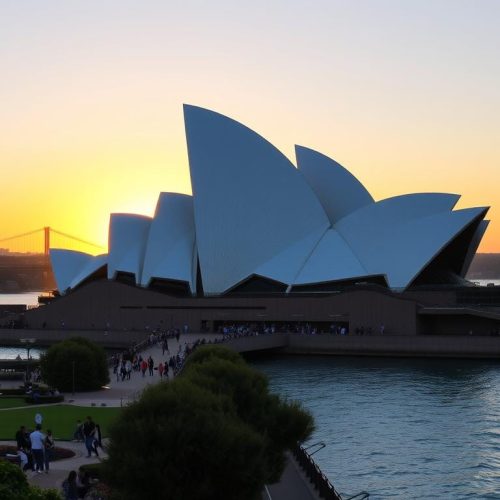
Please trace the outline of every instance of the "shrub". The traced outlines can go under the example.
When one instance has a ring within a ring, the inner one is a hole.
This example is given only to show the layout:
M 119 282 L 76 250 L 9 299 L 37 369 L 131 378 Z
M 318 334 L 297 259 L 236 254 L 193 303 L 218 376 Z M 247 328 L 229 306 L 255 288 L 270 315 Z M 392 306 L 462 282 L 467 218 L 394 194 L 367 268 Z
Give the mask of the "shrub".
M 149 497 L 164 498 L 165 493 L 177 500 L 205 500 L 231 498 L 250 500 L 260 498 L 264 484 L 276 481 L 281 477 L 285 463 L 285 451 L 308 437 L 313 429 L 312 417 L 296 403 L 287 402 L 269 392 L 267 378 L 247 365 L 239 355 L 223 347 L 200 347 L 190 356 L 183 374 L 172 382 L 158 384 L 147 389 L 138 401 L 125 409 L 110 430 L 109 458 L 104 467 L 104 476 L 118 497 L 124 500 Z
M 95 463 L 93 464 L 87 464 L 80 466 L 80 470 L 84 471 L 89 478 L 96 479 L 102 479 L 103 475 L 103 464 L 101 463 Z
M 23 387 L 19 387 L 21 388 L 5 388 L 1 389 L 1 392 L 3 396 L 14 396 L 25 395 L 26 391 L 27 390 Z
M 285 450 L 290 449 L 299 441 L 304 441 L 313 431 L 313 420 L 309 413 L 305 412 L 298 403 L 284 401 L 280 397 L 269 392 L 267 377 L 244 363 L 236 363 L 228 361 L 222 356 L 215 355 L 211 357 L 205 356 L 201 358 L 201 362 L 190 363 L 182 375 L 197 385 L 218 394 L 227 396 L 234 406 L 234 410 L 240 419 L 264 437 L 266 448 L 266 469 L 267 473 L 266 482 L 271 483 L 278 481 L 283 471 L 285 464 Z
M 57 491 L 52 489 L 46 490 L 41 490 L 40 488 L 30 486 L 24 474 L 18 466 L 5 461 L 0 460 L 0 500 L 61 500 L 61 497 Z
M 107 362 L 104 350 L 99 346 L 83 338 L 76 337 L 65 340 L 50 347 L 44 355 L 42 355 L 40 364 L 43 378 L 50 385 L 64 391 L 72 390 L 73 386 L 73 366 L 75 390 L 80 391 L 97 390 L 109 382 Z

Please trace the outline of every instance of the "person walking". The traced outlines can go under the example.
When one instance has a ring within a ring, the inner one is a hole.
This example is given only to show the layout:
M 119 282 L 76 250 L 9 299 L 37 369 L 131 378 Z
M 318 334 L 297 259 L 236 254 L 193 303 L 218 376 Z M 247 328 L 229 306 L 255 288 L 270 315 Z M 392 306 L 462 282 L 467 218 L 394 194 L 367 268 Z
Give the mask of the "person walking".
M 149 355 L 148 361 L 149 375 L 152 376 L 154 375 L 154 361 L 152 357 L 150 356 Z
M 160 362 L 158 366 L 158 372 L 160 376 L 160 378 L 163 378 L 164 368 L 164 366 L 162 362 Z
M 44 469 L 44 445 L 45 435 L 41 431 L 41 425 L 37 423 L 35 430 L 30 435 L 31 447 L 34 463 L 34 471 L 37 473 L 42 473 Z
M 120 360 L 117 365 L 116 368 L 116 372 L 115 370 L 116 376 L 116 381 L 119 382 L 120 380 L 122 368 L 122 361 Z
M 29 449 L 29 445 L 30 443 L 28 438 L 27 435 L 26 429 L 24 425 L 23 424 L 17 432 L 16 431 L 15 437 L 16 443 L 18 448 L 21 448 L 26 450 Z
M 145 360 L 144 359 L 141 363 L 141 368 L 142 376 L 145 377 L 145 374 L 148 367 L 148 362 Z
M 53 459 L 55 444 L 53 436 L 51 430 L 47 430 L 47 434 L 44 441 L 44 457 L 45 473 L 49 473 L 49 462 Z
M 85 446 L 87 450 L 87 458 L 91 457 L 93 450 L 96 454 L 96 456 L 99 456 L 97 452 L 94 448 L 94 442 L 96 429 L 96 425 L 93 421 L 91 416 L 87 416 L 87 418 L 83 425 L 83 431 L 85 443 Z
M 83 426 L 82 422 L 79 419 L 76 421 L 76 425 L 75 430 L 73 436 L 73 440 L 79 442 L 80 442 L 84 441 L 83 430 Z

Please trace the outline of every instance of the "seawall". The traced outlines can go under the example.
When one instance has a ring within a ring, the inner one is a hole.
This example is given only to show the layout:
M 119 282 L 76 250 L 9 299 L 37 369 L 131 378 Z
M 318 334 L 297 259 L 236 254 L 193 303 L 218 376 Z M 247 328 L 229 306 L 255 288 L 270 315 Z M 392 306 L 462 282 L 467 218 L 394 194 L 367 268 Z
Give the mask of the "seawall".
M 381 335 L 373 336 L 359 336 L 351 335 L 345 336 L 324 334 L 320 335 L 276 334 L 275 335 L 252 337 L 242 337 L 230 341 L 226 344 L 241 353 L 264 351 L 275 351 L 282 354 L 301 355 L 376 356 L 412 357 L 445 357 L 468 358 L 500 358 L 500 337 L 478 336 L 422 335 L 414 336 Z

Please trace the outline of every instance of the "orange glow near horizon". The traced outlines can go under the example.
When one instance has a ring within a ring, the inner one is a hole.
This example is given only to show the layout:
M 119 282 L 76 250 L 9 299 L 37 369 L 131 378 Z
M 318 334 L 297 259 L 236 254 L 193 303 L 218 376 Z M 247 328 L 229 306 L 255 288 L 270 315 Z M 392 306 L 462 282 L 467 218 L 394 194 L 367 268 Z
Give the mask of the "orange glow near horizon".
M 382 0 L 376 4 L 320 0 L 314 9 L 302 1 L 267 3 L 262 0 L 241 6 L 225 0 L 215 6 L 196 1 L 188 5 L 151 1 L 144 5 L 126 0 L 117 6 L 88 1 L 38 3 L 28 0 L 29 8 L 16 2 L 1 3 L 0 14 L 6 21 L 1 35 L 0 56 L 3 70 L 0 85 L 0 161 L 2 177 L 0 239 L 47 226 L 106 247 L 110 212 L 128 212 L 152 216 L 160 191 L 191 193 L 182 111 L 184 101 L 216 110 L 249 126 L 278 147 L 294 162 L 293 144 L 311 147 L 339 161 L 365 185 L 376 200 L 411 192 L 454 192 L 462 195 L 457 208 L 488 206 L 491 223 L 478 251 L 500 253 L 500 149 L 497 142 L 500 135 L 500 72 L 496 50 L 500 43 L 500 34 L 495 21 L 500 14 L 500 3 L 481 3 L 481 8 L 465 2 L 422 0 L 411 5 Z M 93 251 L 83 245 L 73 245 L 74 250 Z

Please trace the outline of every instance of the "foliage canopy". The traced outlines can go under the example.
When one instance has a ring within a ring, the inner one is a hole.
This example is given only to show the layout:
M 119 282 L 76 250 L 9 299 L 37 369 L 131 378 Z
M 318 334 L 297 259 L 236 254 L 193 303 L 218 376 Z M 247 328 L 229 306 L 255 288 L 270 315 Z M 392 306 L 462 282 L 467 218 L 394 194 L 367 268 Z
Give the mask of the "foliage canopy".
M 52 489 L 45 490 L 29 485 L 25 475 L 21 470 L 19 466 L 13 464 L 7 461 L 0 460 L 0 500 L 61 500 L 61 497 L 57 491 Z
M 296 403 L 287 402 L 270 393 L 266 377 L 248 366 L 240 356 L 226 348 L 206 346 L 199 348 L 191 355 L 182 375 L 173 381 L 160 383 L 147 389 L 140 400 L 125 409 L 111 429 L 110 436 L 109 459 L 105 465 L 105 477 L 119 497 L 125 500 L 146 497 L 172 498 L 178 500 L 208 500 L 237 498 L 243 500 L 252 500 L 260 497 L 264 484 L 274 482 L 280 478 L 285 464 L 285 450 L 308 437 L 313 429 L 312 417 Z
M 103 348 L 84 338 L 78 337 L 73 337 L 53 345 L 42 355 L 40 364 L 43 378 L 50 386 L 56 387 L 63 391 L 70 391 L 73 387 L 73 365 L 74 367 L 74 376 L 75 390 L 82 391 L 97 390 L 109 382 L 109 374 L 105 352 Z

